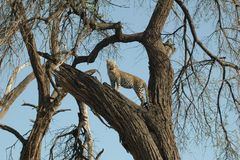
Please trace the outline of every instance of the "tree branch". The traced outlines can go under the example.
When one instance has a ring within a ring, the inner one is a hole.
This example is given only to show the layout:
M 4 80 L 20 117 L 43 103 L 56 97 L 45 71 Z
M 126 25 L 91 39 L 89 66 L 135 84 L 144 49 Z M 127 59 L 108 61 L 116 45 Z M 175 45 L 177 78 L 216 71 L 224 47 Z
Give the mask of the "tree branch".
M 93 63 L 101 50 L 109 45 L 117 42 L 121 42 L 125 43 L 132 42 L 136 41 L 141 42 L 142 37 L 143 33 L 129 34 L 131 35 L 119 33 L 119 35 L 116 34 L 106 38 L 99 42 L 88 56 L 79 56 L 75 58 L 73 63 L 72 65 L 74 68 L 77 64 L 85 62 L 89 63 Z
M 14 134 L 16 138 L 20 140 L 20 142 L 24 145 L 26 141 L 24 138 L 18 131 L 11 127 L 3 124 L 0 124 L 0 128 L 13 134 L 13 136 Z
M 57 114 L 62 112 L 71 111 L 71 109 L 61 109 L 57 110 L 54 114 L 55 115 L 57 115 Z
M 9 79 L 6 89 L 4 95 L 8 94 L 11 90 L 14 82 L 16 78 L 18 73 L 24 68 L 30 65 L 30 63 L 28 62 L 26 63 L 25 63 L 15 68 L 10 78 Z
M 0 108 L 2 108 L 2 109 L 0 113 L 0 118 L 3 118 L 6 113 L 9 109 L 11 105 L 16 99 L 25 89 L 28 84 L 35 78 L 34 73 L 30 73 L 24 80 L 19 83 L 17 87 L 15 87 L 12 91 L 5 95 L 4 96 L 0 101 Z
M 111 88 L 104 86 L 98 81 L 92 77 L 87 75 L 84 73 L 75 69 L 68 65 L 64 64 L 60 66 L 60 70 L 55 70 L 54 74 L 59 80 L 59 85 L 66 91 L 73 95 L 78 101 L 86 103 L 89 106 L 104 118 L 121 136 L 120 138 L 124 147 L 134 155 L 134 159 L 161 159 L 161 156 L 152 136 L 149 131 L 142 114 L 146 109 L 142 108 L 134 103 L 130 100 L 115 90 Z M 142 149 L 135 149 L 137 143 Z M 141 130 L 141 132 L 138 131 Z M 151 148 L 151 150 L 148 149 Z

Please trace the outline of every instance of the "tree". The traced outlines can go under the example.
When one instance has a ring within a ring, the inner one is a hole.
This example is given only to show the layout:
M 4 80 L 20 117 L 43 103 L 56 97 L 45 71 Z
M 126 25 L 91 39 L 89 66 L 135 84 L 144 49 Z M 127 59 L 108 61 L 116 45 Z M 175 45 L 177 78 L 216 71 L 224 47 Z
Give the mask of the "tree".
M 83 1 L 17 1 L 2 1 L 1 20 L 1 48 L 2 52 L 0 64 L 9 62 L 8 59 L 13 55 L 20 57 L 21 48 L 25 48 L 32 67 L 33 73 L 29 75 L 13 89 L 11 85 L 19 69 L 16 69 L 1 100 L 2 115 L 6 113 L 10 106 L 32 80 L 36 78 L 38 90 L 38 105 L 30 105 L 38 111 L 30 132 L 26 138 L 13 128 L 1 123 L 0 128 L 8 131 L 15 135 L 21 142 L 23 146 L 20 159 L 41 159 L 41 144 L 54 115 L 62 111 L 57 109 L 68 92 L 75 98 L 79 106 L 79 124 L 68 132 L 57 136 L 56 140 L 65 136 L 73 145 L 65 144 L 66 158 L 84 159 L 86 150 L 84 144 L 79 137 L 81 132 L 85 133 L 86 141 L 91 142 L 90 134 L 84 122 L 86 104 L 95 112 L 97 116 L 102 117 L 118 132 L 122 144 L 127 151 L 131 153 L 134 158 L 139 160 L 164 159 L 180 159 L 179 153 L 176 142 L 179 142 L 179 148 L 186 137 L 189 130 L 195 129 L 195 132 L 203 138 L 210 137 L 222 152 L 218 156 L 227 158 L 239 158 L 239 142 L 236 135 L 240 133 L 237 129 L 235 135 L 227 125 L 228 119 L 224 117 L 225 108 L 222 104 L 227 103 L 230 108 L 228 113 L 239 115 L 239 92 L 237 88 L 239 84 L 239 45 L 239 4 L 235 1 L 197 1 L 192 2 L 177 0 L 161 0 L 154 2 L 155 6 L 146 29 L 140 33 L 124 34 L 122 22 L 110 22 L 100 13 L 105 4 L 120 7 L 107 0 L 99 1 L 95 0 Z M 94 63 L 103 49 L 118 42 L 126 43 L 138 42 L 146 49 L 149 65 L 149 75 L 148 88 L 150 104 L 148 110 L 134 103 L 126 97 L 110 87 L 105 83 L 101 83 L 91 75 L 95 70 L 90 71 L 90 75 L 75 68 L 79 63 Z M 210 35 L 209 40 L 214 39 L 208 44 L 214 44 L 217 48 L 208 47 L 200 38 L 196 30 L 196 23 L 202 23 L 201 19 L 208 15 L 213 16 L 216 26 Z M 171 36 L 180 50 L 180 58 L 175 58 L 179 63 L 174 65 L 176 72 L 174 73 L 171 61 L 163 41 Z M 84 46 L 80 44 L 95 36 L 102 38 L 93 48 L 88 55 L 83 56 Z M 178 22 L 175 28 L 163 31 L 167 21 Z M 66 60 L 71 56 L 75 57 L 73 62 L 70 66 Z M 101 153 L 94 157 L 88 154 L 87 159 L 98 159 Z M 50 152 L 50 159 L 54 159 L 53 152 L 55 143 Z M 87 144 L 90 149 L 86 151 L 92 153 L 91 144 Z M 51 94 L 51 85 L 54 90 Z M 169 17 L 171 9 L 173 14 Z M 196 8 L 190 8 L 194 4 Z M 212 12 L 206 13 L 207 9 Z

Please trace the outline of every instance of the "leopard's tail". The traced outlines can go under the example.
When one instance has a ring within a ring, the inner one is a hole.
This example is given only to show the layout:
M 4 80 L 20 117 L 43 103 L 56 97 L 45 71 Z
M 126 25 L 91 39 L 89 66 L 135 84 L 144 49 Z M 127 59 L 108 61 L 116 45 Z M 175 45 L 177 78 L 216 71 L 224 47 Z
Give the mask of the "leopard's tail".
M 148 107 L 149 105 L 149 100 L 148 87 L 145 82 L 144 85 L 146 99 L 145 105 Z

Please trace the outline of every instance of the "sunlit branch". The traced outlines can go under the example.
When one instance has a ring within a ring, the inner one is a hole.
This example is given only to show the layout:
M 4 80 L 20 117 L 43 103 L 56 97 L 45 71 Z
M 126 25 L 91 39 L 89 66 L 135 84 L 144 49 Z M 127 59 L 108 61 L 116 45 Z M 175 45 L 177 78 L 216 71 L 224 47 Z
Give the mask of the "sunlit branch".
M 9 109 L 11 105 L 16 99 L 25 89 L 30 82 L 35 78 L 34 73 L 30 73 L 26 78 L 19 83 L 16 87 L 7 94 L 6 94 L 1 98 L 0 103 L 0 108 L 2 109 L 0 113 L 0 118 L 4 118 L 3 117 L 7 112 Z
M 28 62 L 26 63 L 25 63 L 15 68 L 10 78 L 9 79 L 6 89 L 4 95 L 8 94 L 10 92 L 15 81 L 18 73 L 23 69 L 28 66 L 30 66 L 30 63 Z

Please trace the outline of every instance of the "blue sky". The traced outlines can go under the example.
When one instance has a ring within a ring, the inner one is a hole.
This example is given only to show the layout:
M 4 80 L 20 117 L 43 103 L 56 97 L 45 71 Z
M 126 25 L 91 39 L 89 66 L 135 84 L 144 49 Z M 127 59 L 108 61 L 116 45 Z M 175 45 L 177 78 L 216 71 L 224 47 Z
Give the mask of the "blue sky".
M 117 132 L 111 129 L 106 128 L 96 117 L 91 114 L 90 116 L 90 120 L 96 151 L 100 151 L 103 147 L 105 151 L 102 156 L 102 159 L 111 160 L 109 159 L 120 160 L 131 160 L 132 156 L 126 152 L 124 148 L 121 146 Z M 28 86 L 26 90 L 16 101 L 12 106 L 5 118 L 0 122 L 17 129 L 22 134 L 26 133 L 32 126 L 30 120 L 34 120 L 35 116 L 35 111 L 28 107 L 20 106 L 25 102 L 35 104 L 37 104 L 37 96 L 37 88 L 35 80 Z M 144 48 L 138 43 L 132 43 L 128 44 L 120 44 L 119 57 L 117 60 L 119 67 L 123 70 L 138 76 L 147 82 L 149 77 L 147 56 Z M 139 7 L 139 3 L 128 5 L 128 1 L 125 6 L 133 6 L 130 8 L 119 8 L 115 10 L 110 8 L 107 12 L 110 11 L 112 19 L 116 22 L 120 21 L 125 25 L 129 25 L 123 29 L 127 33 L 143 31 L 147 24 L 153 9 L 150 5 L 151 4 L 146 2 L 144 7 Z M 66 108 L 70 108 L 71 112 L 61 113 L 53 118 L 48 135 L 52 134 L 59 128 L 77 123 L 77 106 L 74 99 L 69 94 L 63 102 L 61 109 Z M 203 145 L 197 145 L 194 143 L 189 143 L 189 150 L 181 153 L 182 159 L 200 160 L 207 159 L 213 159 L 212 149 L 210 150 Z M 96 63 L 88 65 L 84 64 L 79 65 L 78 68 L 85 70 L 95 68 L 101 72 L 103 82 L 109 83 L 105 61 L 107 55 L 101 52 L 101 56 L 97 58 Z M 6 155 L 5 147 L 12 145 L 16 140 L 14 136 L 4 131 L 0 130 L 0 159 L 5 159 Z M 138 104 L 140 103 L 133 90 L 122 89 L 119 91 Z M 43 158 L 49 153 L 44 151 L 44 147 L 49 148 L 50 136 L 49 136 L 43 140 Z M 19 156 L 19 152 L 22 146 L 18 143 L 13 153 L 13 159 L 17 159 Z M 25 68 L 18 77 L 19 82 L 30 70 Z M 177 55 L 181 56 L 179 48 L 177 50 Z M 9 154 L 8 150 L 7 154 Z

